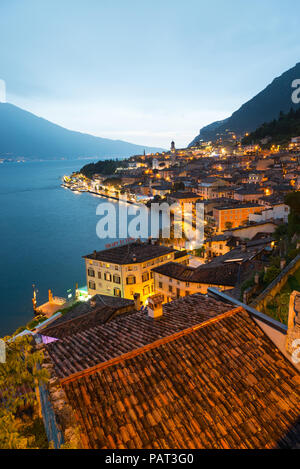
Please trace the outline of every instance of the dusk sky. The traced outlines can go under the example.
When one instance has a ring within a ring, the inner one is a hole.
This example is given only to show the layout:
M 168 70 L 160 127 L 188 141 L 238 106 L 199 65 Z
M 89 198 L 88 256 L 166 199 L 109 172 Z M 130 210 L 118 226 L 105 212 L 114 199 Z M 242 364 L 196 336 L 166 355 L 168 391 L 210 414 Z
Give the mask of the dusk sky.
M 177 147 L 185 146 L 198 134 L 200 127 L 228 116 L 242 104 L 262 89 L 276 77 L 300 61 L 299 21 L 300 5 L 299 0 L 252 0 L 248 2 L 240 0 L 185 0 L 84 0 L 0 0 L 0 78 L 6 81 L 7 101 L 68 128 L 114 139 L 118 138 L 135 143 L 168 148 L 173 138 Z

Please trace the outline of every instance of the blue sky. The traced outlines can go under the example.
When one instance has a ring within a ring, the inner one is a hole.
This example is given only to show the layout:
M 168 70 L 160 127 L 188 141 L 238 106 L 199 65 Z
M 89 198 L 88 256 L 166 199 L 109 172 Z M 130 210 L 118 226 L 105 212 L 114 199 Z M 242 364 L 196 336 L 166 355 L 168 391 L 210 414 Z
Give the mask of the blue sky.
M 228 116 L 242 104 L 258 92 L 277 76 L 300 61 L 299 19 L 300 15 L 300 4 L 298 0 L 252 0 L 248 2 L 241 0 L 150 0 L 0 0 L 0 76 L 6 83 L 8 101 L 68 128 L 114 139 L 118 138 L 140 144 L 168 147 L 173 138 L 178 147 L 187 145 L 203 125 Z

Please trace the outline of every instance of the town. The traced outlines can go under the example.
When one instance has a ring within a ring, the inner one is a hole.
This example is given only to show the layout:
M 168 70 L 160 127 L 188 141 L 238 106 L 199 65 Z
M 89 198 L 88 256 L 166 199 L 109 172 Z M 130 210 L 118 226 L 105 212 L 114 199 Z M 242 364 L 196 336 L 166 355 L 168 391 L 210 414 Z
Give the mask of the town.
M 300 449 L 300 121 L 299 2 L 291 0 L 288 6 L 278 0 L 243 2 L 218 0 L 108 1 L 28 0 L 24 2 L 0 2 L 0 37 L 5 47 L 0 48 L 0 169 L 1 233 L 0 294 L 0 450 L 35 450 L 34 455 L 48 456 L 95 454 L 99 463 L 137 467 L 150 464 L 192 464 L 201 467 L 203 455 L 272 455 L 271 450 Z
M 86 272 L 86 286 L 76 288 L 75 294 L 66 299 L 55 297 L 49 290 L 49 301 L 41 305 L 33 298 L 35 317 L 26 327 L 19 328 L 14 335 L 14 343 L 35 340 L 32 356 L 43 363 L 42 371 L 47 374 L 39 380 L 39 415 L 43 417 L 47 438 L 55 448 L 294 448 L 299 447 L 299 411 L 300 275 L 300 137 L 295 137 L 286 148 L 242 145 L 235 135 L 230 135 L 214 144 L 210 142 L 178 150 L 173 141 L 169 152 L 137 155 L 120 161 L 108 160 L 90 164 L 64 178 L 61 186 L 77 193 L 88 192 L 99 197 L 150 208 L 153 202 L 204 204 L 204 239 L 202 245 L 194 249 L 185 238 L 125 239 L 106 245 L 106 249 L 83 254 Z

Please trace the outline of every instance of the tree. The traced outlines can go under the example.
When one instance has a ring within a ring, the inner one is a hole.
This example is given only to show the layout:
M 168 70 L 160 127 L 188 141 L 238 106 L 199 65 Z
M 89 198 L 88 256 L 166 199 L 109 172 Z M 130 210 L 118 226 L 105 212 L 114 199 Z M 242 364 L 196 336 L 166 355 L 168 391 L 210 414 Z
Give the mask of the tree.
M 285 203 L 290 207 L 290 211 L 288 228 L 288 232 L 291 237 L 292 235 L 296 233 L 300 233 L 300 191 L 289 192 L 285 197 Z
M 49 376 L 48 371 L 41 366 L 44 358 L 42 352 L 34 349 L 34 342 L 31 336 L 22 336 L 24 337 L 14 338 L 7 337 L 4 339 L 6 346 L 6 362 L 0 365 L 0 448 L 23 448 L 30 447 L 32 441 L 31 437 L 25 438 L 22 434 L 22 430 L 23 422 L 20 416 L 24 410 L 37 408 L 40 415 L 41 409 L 39 399 L 39 393 L 36 392 L 39 386 L 47 383 Z
M 270 266 L 267 271 L 264 275 L 264 277 L 263 279 L 264 283 L 268 285 L 279 275 L 281 271 L 280 268 L 279 268 L 274 265 Z

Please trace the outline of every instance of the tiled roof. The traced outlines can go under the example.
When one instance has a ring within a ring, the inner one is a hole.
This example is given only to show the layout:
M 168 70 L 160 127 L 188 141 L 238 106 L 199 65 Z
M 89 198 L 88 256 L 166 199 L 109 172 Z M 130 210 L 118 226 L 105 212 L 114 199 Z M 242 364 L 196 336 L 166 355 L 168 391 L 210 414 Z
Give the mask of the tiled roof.
M 229 264 L 225 265 L 220 269 L 219 265 L 209 264 L 204 264 L 196 268 L 191 267 L 175 263 L 176 262 L 170 262 L 151 270 L 157 273 L 163 275 L 182 281 L 195 283 L 199 283 L 211 285 L 216 285 L 233 286 L 237 283 L 239 271 L 239 266 L 236 264 Z
M 219 314 L 230 310 L 233 306 L 207 298 L 199 293 L 185 298 L 179 299 L 163 306 L 164 315 L 158 320 L 149 319 L 145 312 L 138 312 L 123 316 L 117 317 L 108 323 L 96 326 L 47 345 L 48 351 L 54 364 L 58 376 L 62 377 L 106 361 L 135 349 L 151 343 L 157 340 L 198 324 Z
M 171 193 L 169 197 L 171 198 L 180 199 L 188 199 L 192 198 L 196 199 L 200 199 L 200 195 L 197 194 L 193 192 L 173 192 L 175 193 Z
M 119 264 L 131 264 L 135 262 L 139 263 L 168 254 L 172 253 L 176 250 L 165 246 L 155 245 L 144 243 L 133 242 L 125 245 L 92 253 L 83 257 L 100 261 L 105 262 Z
M 41 331 L 43 335 L 46 335 L 52 337 L 61 338 L 72 335 L 79 331 L 82 331 L 98 324 L 103 324 L 112 318 L 115 314 L 130 311 L 134 311 L 134 301 L 129 299 L 122 298 L 104 295 L 95 295 L 87 302 L 83 302 L 76 306 L 53 322 L 46 328 Z
M 145 347 L 101 365 L 81 376 L 77 376 L 61 382 L 81 428 L 84 446 L 88 448 L 170 449 L 183 448 L 300 448 L 300 376 L 296 370 L 243 309 L 239 308 L 182 333 L 167 338 L 149 347 Z
M 225 210 L 233 210 L 237 209 L 261 207 L 263 206 L 257 203 L 242 203 L 244 204 L 239 204 L 235 205 L 233 204 L 225 206 L 220 207 L 216 207 L 215 209 L 220 211 Z

